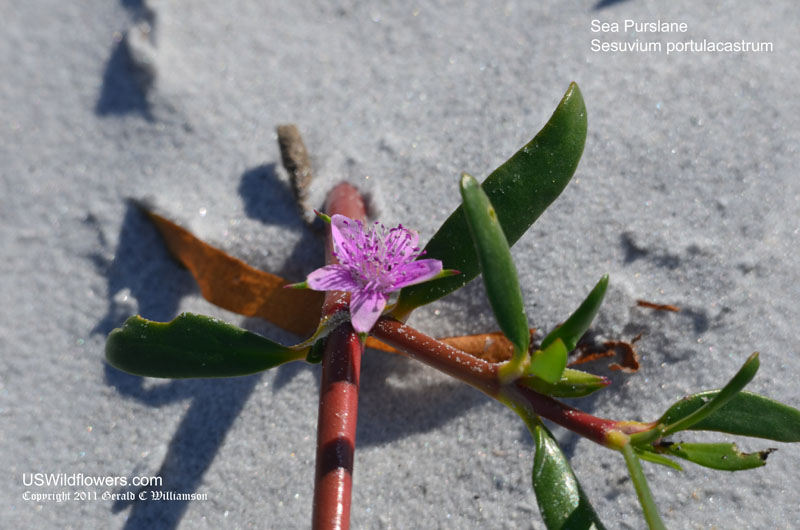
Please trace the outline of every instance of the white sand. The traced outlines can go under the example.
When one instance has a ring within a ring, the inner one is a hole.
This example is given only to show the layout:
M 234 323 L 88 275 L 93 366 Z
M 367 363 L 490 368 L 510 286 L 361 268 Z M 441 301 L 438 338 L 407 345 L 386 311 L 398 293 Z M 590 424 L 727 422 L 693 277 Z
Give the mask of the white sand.
M 798 177 L 800 50 L 796 4 L 790 1 L 728 2 L 714 8 L 687 1 L 453 2 L 442 8 L 401 2 L 257 2 L 70 2 L 44 0 L 4 5 L 0 38 L 0 158 L 2 162 L 0 291 L 2 295 L 0 387 L 0 528 L 306 528 L 311 515 L 318 368 L 298 365 L 238 380 L 168 382 L 130 377 L 104 365 L 104 335 L 131 314 L 167 321 L 183 310 L 215 315 L 288 343 L 296 338 L 217 308 L 201 298 L 190 276 L 169 259 L 156 233 L 125 200 L 146 197 L 201 237 L 250 263 L 297 280 L 321 263 L 321 248 L 292 208 L 273 133 L 277 123 L 296 122 L 303 132 L 318 175 L 311 193 L 316 206 L 333 183 L 346 178 L 369 192 L 383 223 L 413 226 L 427 239 L 458 202 L 457 179 L 463 169 L 481 178 L 539 131 L 572 79 L 580 83 L 589 113 L 589 133 L 582 163 L 562 198 L 515 247 L 529 318 L 538 328 L 549 329 L 567 315 L 602 274 L 611 273 L 612 288 L 595 330 L 605 337 L 628 339 L 641 332 L 642 371 L 634 375 L 611 374 L 613 387 L 579 404 L 594 414 L 621 419 L 652 419 L 685 393 L 721 386 L 753 350 L 762 351 L 762 371 L 749 388 L 800 407 L 797 335 L 800 270 L 800 181 Z M 477 392 L 408 360 L 371 352 L 364 361 L 352 516 L 353 528 L 542 528 L 530 483 L 533 446 L 521 420 Z M 780 448 L 765 468 L 733 475 L 688 465 L 682 474 L 650 465 L 645 469 L 669 528 L 796 528 L 800 523 L 800 447 L 744 438 L 742 449 Z M 642 528 L 644 524 L 620 456 L 562 430 L 555 431 L 608 528 Z M 126 488 L 26 487 L 22 475 L 37 472 L 109 476 L 160 475 L 170 490 L 206 494 L 207 500 L 134 504 L 106 500 L 24 501 L 23 492 L 121 492 Z M 479 283 L 414 315 L 413 324 L 436 336 L 495 329 Z M 593 38 L 609 41 L 771 41 L 775 49 L 764 53 L 593 53 Z M 624 19 L 686 22 L 686 34 L 593 34 L 593 19 L 622 23 Z M 678 315 L 634 308 L 638 298 L 682 307 Z M 126 33 L 136 67 L 131 66 L 120 40 Z M 138 30 L 148 18 L 155 21 L 150 36 Z M 696 439 L 730 440 L 721 434 Z

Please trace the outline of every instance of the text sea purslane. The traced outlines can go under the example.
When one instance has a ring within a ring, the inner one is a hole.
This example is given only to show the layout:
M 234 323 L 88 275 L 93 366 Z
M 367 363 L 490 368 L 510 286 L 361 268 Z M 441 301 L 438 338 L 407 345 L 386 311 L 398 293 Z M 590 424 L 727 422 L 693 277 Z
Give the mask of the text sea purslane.
M 602 21 L 598 19 L 592 19 L 590 26 L 592 33 L 615 34 L 625 33 L 629 35 L 626 40 L 604 40 L 600 38 L 593 38 L 590 42 L 590 48 L 592 52 L 651 52 L 671 54 L 676 53 L 723 53 L 772 52 L 774 48 L 772 41 L 760 41 L 740 39 L 732 40 L 720 40 L 704 38 L 700 39 L 687 39 L 683 37 L 678 40 L 649 40 L 637 38 L 631 38 L 651 34 L 671 34 L 686 34 L 690 28 L 687 22 L 667 21 L 659 19 L 652 21 L 626 19 L 621 22 L 615 21 Z

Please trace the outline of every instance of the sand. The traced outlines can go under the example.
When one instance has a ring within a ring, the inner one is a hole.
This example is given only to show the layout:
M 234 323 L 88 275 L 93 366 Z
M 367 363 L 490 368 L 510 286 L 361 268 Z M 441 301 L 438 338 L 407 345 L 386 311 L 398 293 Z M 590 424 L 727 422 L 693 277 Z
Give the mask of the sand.
M 251 264 L 297 281 L 322 263 L 321 243 L 296 212 L 274 134 L 277 124 L 296 123 L 303 134 L 316 172 L 308 203 L 319 208 L 332 184 L 347 179 L 369 195 L 372 214 L 386 224 L 410 225 L 426 240 L 459 201 L 457 182 L 462 170 L 482 178 L 530 139 L 546 121 L 571 81 L 580 84 L 590 117 L 584 156 L 569 188 L 514 248 L 529 320 L 546 331 L 564 319 L 602 274 L 611 274 L 610 293 L 593 330 L 598 337 L 627 340 L 640 333 L 641 371 L 630 375 L 594 367 L 614 381 L 610 389 L 575 403 L 599 417 L 652 420 L 681 395 L 722 386 L 752 351 L 761 351 L 762 369 L 749 389 L 799 407 L 797 329 L 800 313 L 800 181 L 798 177 L 800 44 L 795 3 L 789 1 L 729 2 L 714 7 L 679 1 L 451 2 L 436 7 L 405 2 L 122 2 L 41 0 L 4 6 L 0 48 L 0 157 L 2 161 L 0 293 L 0 384 L 1 528 L 308 528 L 312 498 L 318 367 L 299 364 L 240 379 L 168 381 L 131 377 L 104 364 L 105 335 L 132 314 L 168 321 L 183 310 L 214 315 L 288 344 L 298 338 L 213 306 L 201 297 L 190 276 L 170 259 L 153 227 L 127 201 L 144 198 L 204 239 Z M 544 528 L 530 486 L 533 444 L 521 421 L 490 398 L 412 361 L 372 351 L 364 359 L 352 512 L 352 528 Z M 686 464 L 683 474 L 648 464 L 645 470 L 669 528 L 797 528 L 799 521 L 800 446 L 737 438 L 743 450 L 778 447 L 765 468 L 732 475 Z M 645 527 L 620 456 L 559 428 L 554 432 L 608 528 Z M 414 314 L 411 324 L 439 336 L 497 329 L 479 282 Z M 138 503 L 125 500 L 121 478 L 162 476 L 166 489 L 199 495 L 199 500 Z M 118 484 L 98 487 L 25 485 L 32 472 L 106 477 Z M 666 52 L 666 45 L 690 41 L 772 43 L 772 50 Z M 624 25 L 624 21 L 686 23 L 687 32 L 593 32 L 594 20 Z M 662 51 L 593 51 L 593 38 L 606 43 L 660 43 Z M 635 307 L 638 299 L 679 306 L 680 314 Z M 72 493 L 70 501 L 25 499 L 25 493 Z M 691 435 L 694 440 L 733 440 L 728 435 Z

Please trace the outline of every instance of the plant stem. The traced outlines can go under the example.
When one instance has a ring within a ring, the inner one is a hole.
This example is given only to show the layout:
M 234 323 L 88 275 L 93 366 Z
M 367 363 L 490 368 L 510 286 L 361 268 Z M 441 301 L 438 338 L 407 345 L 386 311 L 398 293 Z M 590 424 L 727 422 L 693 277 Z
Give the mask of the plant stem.
M 630 475 L 640 503 L 642 507 L 644 516 L 650 530 L 667 530 L 659 514 L 640 463 L 631 444 L 625 444 L 621 449 Z
M 354 460 L 361 355 L 363 350 L 358 337 L 348 322 L 343 324 L 328 336 L 322 363 L 322 377 L 320 393 L 314 498 L 312 528 L 316 530 L 346 530 L 349 526 L 353 466 Z
M 371 331 L 372 335 L 384 342 L 406 353 L 411 357 L 471 385 L 492 397 L 497 397 L 500 387 L 498 372 L 499 363 L 491 363 L 435 339 L 393 318 L 382 317 Z
M 411 357 L 465 382 L 517 410 L 525 410 L 548 419 L 602 445 L 616 448 L 607 436 L 612 431 L 619 432 L 624 435 L 645 430 L 653 425 L 630 422 L 621 422 L 597 417 L 569 406 L 553 398 L 536 392 L 524 386 L 521 380 L 503 384 L 498 370 L 502 363 L 488 362 L 439 341 L 395 319 L 382 317 L 372 330 L 372 334 L 380 340 L 406 353 Z
M 565 404 L 553 398 L 534 391 L 524 386 L 519 381 L 503 391 L 504 401 L 509 401 L 518 406 L 529 407 L 534 413 L 562 426 L 590 440 L 607 447 L 611 445 L 608 436 L 609 432 L 626 430 L 624 425 L 617 421 L 603 418 L 597 417 Z
M 354 460 L 361 355 L 364 347 L 349 321 L 340 326 L 327 337 L 322 362 L 322 376 L 320 392 L 312 530 L 345 530 L 349 528 L 353 466 Z M 338 184 L 329 194 L 326 209 L 329 214 L 341 214 L 356 219 L 364 219 L 366 215 L 365 204 L 357 189 L 346 183 Z M 348 297 L 342 292 L 327 292 L 323 307 L 323 317 L 347 308 Z M 326 263 L 331 264 L 336 262 L 332 252 L 333 246 L 329 232 L 326 248 Z

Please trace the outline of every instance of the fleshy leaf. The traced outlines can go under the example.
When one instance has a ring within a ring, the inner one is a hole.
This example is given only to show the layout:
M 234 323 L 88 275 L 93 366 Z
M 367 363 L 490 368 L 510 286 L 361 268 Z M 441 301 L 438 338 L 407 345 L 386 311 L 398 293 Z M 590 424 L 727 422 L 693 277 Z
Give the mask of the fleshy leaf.
M 736 471 L 757 468 L 765 465 L 767 457 L 773 450 L 769 450 L 752 453 L 741 453 L 735 443 L 680 443 L 659 444 L 658 449 L 668 454 L 685 459 L 699 465 L 714 469 L 728 471 Z
M 574 313 L 560 326 L 549 333 L 542 342 L 541 349 L 545 349 L 558 338 L 563 341 L 567 351 L 572 351 L 576 346 L 578 341 L 588 329 L 597 313 L 602 303 L 608 284 L 608 276 L 604 275 Z
M 730 434 L 762 438 L 783 442 L 800 442 L 800 410 L 751 392 L 743 391 L 735 395 L 728 403 L 688 429 L 725 432 Z M 718 395 L 718 389 L 691 395 L 675 403 L 662 417 L 660 423 L 672 424 L 689 415 Z
M 285 330 L 300 336 L 309 335 L 316 329 L 319 319 L 324 293 L 310 290 L 284 289 L 288 282 L 278 276 L 256 269 L 237 259 L 205 243 L 180 226 L 148 210 L 145 206 L 140 204 L 143 210 L 154 223 L 162 236 L 170 253 L 192 273 L 200 288 L 204 298 L 218 306 L 245 316 L 258 316 Z
M 753 353 L 729 382 L 710 399 L 692 412 L 674 420 L 664 421 L 663 416 L 658 423 L 663 426 L 662 435 L 666 435 L 688 429 L 712 415 L 739 393 L 754 377 L 759 367 L 758 353 Z
M 568 352 L 562 340 L 558 338 L 545 349 L 536 351 L 531 357 L 529 373 L 538 377 L 548 383 L 554 384 L 560 380 L 567 364 L 567 358 Z
M 109 335 L 106 345 L 106 359 L 114 367 L 135 375 L 165 378 L 195 378 L 240 376 L 259 372 L 290 361 L 304 359 L 308 350 L 292 350 L 256 334 L 210 317 L 188 313 L 183 313 L 170 322 L 165 323 L 150 321 L 137 316 L 130 317 L 121 328 L 117 328 Z
M 532 140 L 497 169 L 481 184 L 494 207 L 509 245 L 513 245 L 556 198 L 566 186 L 576 169 L 584 148 L 587 127 L 586 108 L 578 85 L 572 83 L 548 122 Z M 477 256 L 472 245 L 462 207 L 458 206 L 425 247 L 426 257 L 441 260 L 445 269 L 457 269 L 461 275 L 405 288 L 401 291 L 395 315 L 403 319 L 415 308 L 433 301 L 461 287 L 478 275 L 480 270 Z
M 660 516 L 650 489 L 643 471 L 638 457 L 632 445 L 626 444 L 621 449 L 632 481 L 646 521 L 650 530 L 667 530 Z
M 532 428 L 536 449 L 532 474 L 533 486 L 541 515 L 548 530 L 604 529 L 603 526 L 581 487 L 567 459 L 550 433 L 543 425 L 539 424 Z
M 516 271 L 508 244 L 493 207 L 484 191 L 473 177 L 463 174 L 460 184 L 464 213 L 481 269 L 488 299 L 500 328 L 513 345 L 515 350 L 511 362 L 519 365 L 527 354 L 530 338 L 529 328 Z
M 541 394 L 557 397 L 568 398 L 584 397 L 608 386 L 610 382 L 607 378 L 581 371 L 567 368 L 563 372 L 559 380 L 554 383 L 549 383 L 536 376 L 526 377 L 520 383 Z

